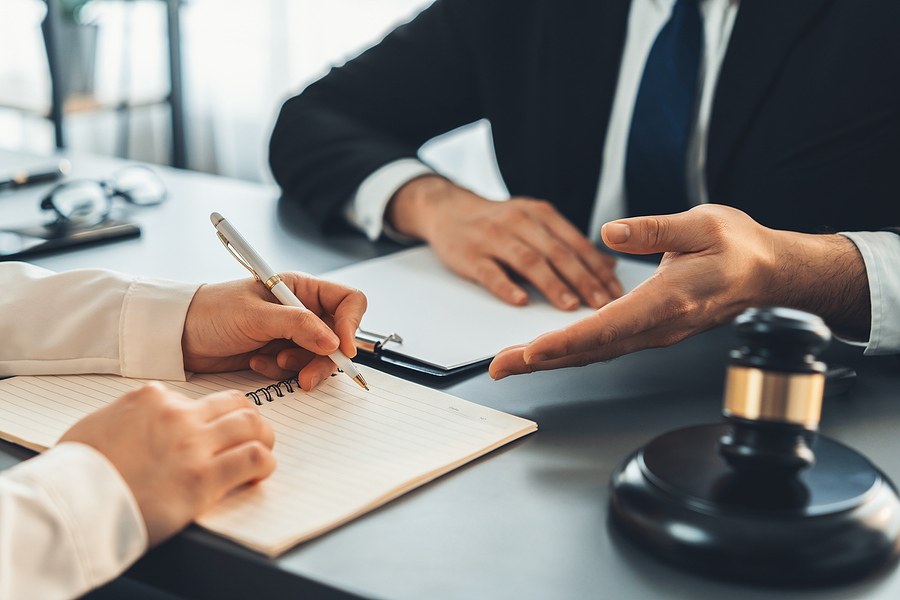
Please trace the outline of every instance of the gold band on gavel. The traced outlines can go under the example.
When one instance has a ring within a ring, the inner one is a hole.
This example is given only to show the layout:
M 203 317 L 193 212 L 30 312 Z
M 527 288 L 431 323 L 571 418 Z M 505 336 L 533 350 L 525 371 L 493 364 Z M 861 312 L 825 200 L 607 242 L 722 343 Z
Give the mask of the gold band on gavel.
M 723 413 L 727 416 L 731 416 L 754 421 L 761 421 L 801 425 L 811 430 L 816 430 L 819 422 L 825 379 L 823 374 L 790 373 L 771 371 L 748 367 L 730 366 L 727 373 L 725 388 Z

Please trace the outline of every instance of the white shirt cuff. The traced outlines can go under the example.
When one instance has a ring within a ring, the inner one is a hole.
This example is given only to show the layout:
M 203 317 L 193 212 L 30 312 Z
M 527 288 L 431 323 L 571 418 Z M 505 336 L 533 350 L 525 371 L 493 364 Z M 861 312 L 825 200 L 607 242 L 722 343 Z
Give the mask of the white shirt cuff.
M 900 236 L 890 232 L 840 232 L 856 244 L 864 260 L 869 284 L 871 307 L 871 323 L 869 339 L 865 346 L 864 354 L 868 355 L 900 353 L 900 277 L 896 265 L 900 264 Z
M 186 380 L 181 346 L 181 341 L 187 310 L 199 285 L 152 278 L 137 278 L 126 292 L 119 323 L 121 374 L 126 377 L 145 379 Z
M 32 459 L 22 462 L 2 474 L 4 494 L 3 535 L 20 542 L 10 550 L 14 556 L 2 557 L 10 580 L 3 583 L 22 593 L 15 593 L 10 597 L 33 598 L 54 598 L 75 597 L 118 576 L 140 557 L 149 545 L 143 517 L 130 488 L 110 461 L 97 450 L 81 443 L 63 443 Z
M 417 159 L 407 158 L 388 163 L 371 174 L 361 183 L 355 195 L 344 208 L 344 216 L 354 226 L 367 235 L 370 240 L 375 241 L 384 233 L 397 241 L 407 242 L 411 240 L 385 226 L 384 215 L 389 201 L 402 186 L 416 178 L 426 175 L 435 174 L 435 171 Z

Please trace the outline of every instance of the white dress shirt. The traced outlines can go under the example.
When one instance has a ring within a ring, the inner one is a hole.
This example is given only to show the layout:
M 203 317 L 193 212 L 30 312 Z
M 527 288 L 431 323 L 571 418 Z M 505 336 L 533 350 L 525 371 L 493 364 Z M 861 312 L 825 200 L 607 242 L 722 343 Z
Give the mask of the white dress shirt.
M 629 12 L 625 45 L 603 151 L 603 161 L 597 194 L 588 229 L 588 238 L 601 246 L 600 229 L 604 223 L 627 216 L 627 200 L 624 182 L 626 148 L 635 101 L 646 61 L 656 37 L 670 16 L 675 0 L 633 0 Z M 687 172 L 688 198 L 693 205 L 709 202 L 705 173 L 708 130 L 716 85 L 741 0 L 698 0 L 704 27 L 704 51 L 699 71 L 696 116 L 689 143 Z M 872 314 L 869 342 L 864 343 L 866 354 L 900 353 L 900 279 L 896 271 L 888 268 L 890 264 L 900 264 L 900 236 L 883 232 L 841 232 L 857 245 L 864 259 L 869 282 Z M 384 214 L 389 200 L 404 184 L 422 175 L 436 173 L 432 168 L 415 159 L 403 159 L 385 165 L 366 178 L 344 208 L 347 220 L 375 241 L 383 232 L 404 242 L 385 227 Z
M 140 378 L 185 380 L 180 338 L 187 309 L 198 286 L 144 278 L 134 278 L 108 271 L 86 269 L 58 274 L 24 263 L 0 262 L 0 376 L 63 373 L 109 373 Z M 0 596 L 3 600 L 76 598 L 120 575 L 147 550 L 147 534 L 143 518 L 130 489 L 109 459 L 89 446 L 66 442 L 0 473 Z

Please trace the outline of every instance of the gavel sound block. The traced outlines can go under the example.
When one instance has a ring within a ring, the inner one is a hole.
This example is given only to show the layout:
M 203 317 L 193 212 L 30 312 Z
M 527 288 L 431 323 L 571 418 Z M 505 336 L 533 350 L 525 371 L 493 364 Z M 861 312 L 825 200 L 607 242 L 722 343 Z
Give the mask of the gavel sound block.
M 725 387 L 722 423 L 694 426 L 666 433 L 637 450 L 615 469 L 610 482 L 610 518 L 626 537 L 667 562 L 709 575 L 763 584 L 820 585 L 860 578 L 896 559 L 900 550 L 900 501 L 893 483 L 861 454 L 817 433 L 827 366 L 815 357 L 831 340 L 831 333 L 819 317 L 786 308 L 765 308 L 746 311 L 735 322 L 742 346 L 732 352 Z

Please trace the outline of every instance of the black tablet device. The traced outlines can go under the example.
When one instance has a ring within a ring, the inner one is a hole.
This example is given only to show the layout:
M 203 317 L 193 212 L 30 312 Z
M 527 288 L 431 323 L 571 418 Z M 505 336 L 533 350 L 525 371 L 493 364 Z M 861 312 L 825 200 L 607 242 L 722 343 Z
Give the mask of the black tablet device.
M 94 226 L 83 228 L 60 228 L 53 225 L 43 225 L 10 229 L 0 229 L 0 260 L 20 260 L 38 254 L 62 250 L 75 246 L 100 243 L 120 239 L 136 237 L 140 235 L 140 229 L 136 224 L 118 221 L 107 220 Z

